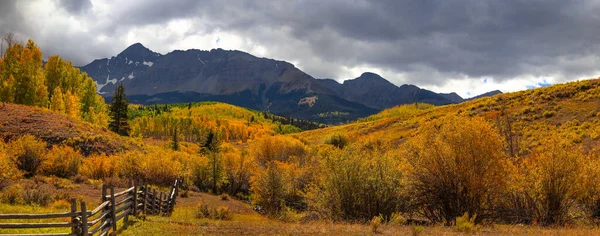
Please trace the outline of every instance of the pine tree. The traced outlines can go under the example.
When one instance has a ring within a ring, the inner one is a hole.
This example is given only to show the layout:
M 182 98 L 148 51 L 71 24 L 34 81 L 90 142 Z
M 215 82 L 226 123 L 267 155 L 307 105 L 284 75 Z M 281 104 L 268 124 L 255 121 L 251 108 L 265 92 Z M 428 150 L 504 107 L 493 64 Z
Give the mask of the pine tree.
M 179 142 L 178 137 L 177 128 L 175 128 L 173 134 L 172 146 L 171 147 L 172 149 L 177 151 L 180 150 Z
M 110 113 L 111 121 L 109 124 L 109 129 L 118 134 L 124 136 L 128 136 L 130 132 L 130 128 L 128 122 L 128 101 L 125 94 L 125 89 L 122 82 L 115 90 L 110 106 Z

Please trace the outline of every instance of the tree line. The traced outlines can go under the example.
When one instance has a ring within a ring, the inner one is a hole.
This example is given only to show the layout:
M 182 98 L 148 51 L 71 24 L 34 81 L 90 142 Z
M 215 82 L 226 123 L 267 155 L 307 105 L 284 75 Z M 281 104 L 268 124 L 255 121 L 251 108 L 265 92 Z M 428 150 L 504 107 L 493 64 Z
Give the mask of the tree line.
M 106 126 L 108 119 L 107 108 L 103 98 L 97 94 L 97 88 L 95 83 L 87 74 L 83 73 L 69 62 L 56 55 L 49 57 L 45 64 L 42 60 L 42 52 L 33 40 L 29 39 L 26 44 L 20 43 L 10 34 L 2 39 L 2 44 L 7 46 L 0 60 L 0 98 L 1 102 L 43 107 L 65 114 L 72 118 L 79 119 L 102 126 Z

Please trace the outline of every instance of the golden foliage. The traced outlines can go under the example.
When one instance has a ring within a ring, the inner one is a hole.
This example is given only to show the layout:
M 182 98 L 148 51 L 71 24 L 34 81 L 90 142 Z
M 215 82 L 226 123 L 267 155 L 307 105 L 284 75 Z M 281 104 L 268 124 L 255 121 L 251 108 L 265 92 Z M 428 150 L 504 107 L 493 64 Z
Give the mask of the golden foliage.
M 82 155 L 69 146 L 53 146 L 51 150 L 46 154 L 45 161 L 42 167 L 42 172 L 47 175 L 53 175 L 58 177 L 67 178 L 77 175 L 79 173 L 79 169 L 82 164 Z
M 504 154 L 501 139 L 497 133 L 488 122 L 481 118 L 471 118 L 453 117 L 444 119 L 440 122 L 432 122 L 424 125 L 420 130 L 420 134 L 408 142 L 404 152 L 414 169 L 411 176 L 413 196 L 417 204 L 423 207 L 425 216 L 435 222 L 452 222 L 466 212 L 471 216 L 478 215 L 478 221 L 493 217 L 494 212 L 490 212 L 498 203 L 500 195 L 505 191 L 507 170 L 511 164 L 509 160 Z
M 6 181 L 17 179 L 21 177 L 22 175 L 21 171 L 17 168 L 16 164 L 9 158 L 8 149 L 7 145 L 0 141 L 0 171 L 0 185 L 0 189 L 3 187 Z
M 330 146 L 324 146 L 319 152 L 318 169 L 314 171 L 316 180 L 311 186 L 307 194 L 310 207 L 334 219 L 367 220 L 375 216 L 383 215 L 385 217 L 389 217 L 398 210 L 406 210 L 408 200 L 407 196 L 408 174 L 412 168 L 405 159 L 397 155 L 396 151 L 385 151 L 386 146 L 376 141 L 366 145 L 354 144 L 341 150 Z
M 117 156 L 108 156 L 105 154 L 96 154 L 87 157 L 83 160 L 83 164 L 80 170 L 81 174 L 91 179 L 104 179 L 117 176 Z
M 25 176 L 29 176 L 30 177 L 36 175 L 45 160 L 46 143 L 42 141 L 37 140 L 34 136 L 27 134 L 9 143 L 9 155 L 12 162 L 16 164 L 17 168 L 23 172 Z
M 105 125 L 107 120 L 106 113 L 106 106 L 102 97 L 96 93 L 96 85 L 91 78 L 68 62 L 57 56 L 50 56 L 46 64 L 42 65 L 42 53 L 38 46 L 31 39 L 24 45 L 12 42 L 7 49 L 0 61 L 0 101 L 4 102 L 45 107 L 49 107 L 54 111 L 66 114 L 70 117 L 85 120 L 94 124 Z M 90 118 L 91 114 L 95 117 Z

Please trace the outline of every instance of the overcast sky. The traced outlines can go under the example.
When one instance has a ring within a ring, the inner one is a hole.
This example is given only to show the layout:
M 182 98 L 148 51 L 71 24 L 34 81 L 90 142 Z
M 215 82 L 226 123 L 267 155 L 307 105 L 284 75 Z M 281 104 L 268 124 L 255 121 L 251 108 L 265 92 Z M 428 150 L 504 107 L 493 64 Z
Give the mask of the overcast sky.
M 438 92 L 456 92 L 464 98 L 496 89 L 507 92 L 561 82 L 597 77 L 600 70 L 600 1 L 526 0 L 455 0 L 377 0 L 373 1 L 351 0 L 287 0 L 283 1 L 237 0 L 170 0 L 47 0 L 15 1 L 1 0 L 0 5 L 0 34 L 12 32 L 21 40 L 34 39 L 42 49 L 45 57 L 57 54 L 81 67 L 94 59 L 115 56 L 129 45 L 139 42 L 154 51 L 164 54 L 176 49 L 195 49 L 209 50 L 213 48 L 235 49 L 245 51 L 258 56 L 287 61 L 316 78 L 331 78 L 340 81 L 357 77 L 365 71 L 376 72 L 396 85 L 412 84 Z

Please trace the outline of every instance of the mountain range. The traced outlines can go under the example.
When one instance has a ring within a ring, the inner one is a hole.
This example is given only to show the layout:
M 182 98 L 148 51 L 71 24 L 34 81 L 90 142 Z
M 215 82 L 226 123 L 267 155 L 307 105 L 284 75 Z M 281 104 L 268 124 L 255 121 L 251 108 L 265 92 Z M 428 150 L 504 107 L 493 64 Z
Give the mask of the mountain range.
M 208 51 L 193 49 L 184 51 L 176 50 L 164 55 L 154 52 L 137 42 L 114 57 L 95 60 L 80 68 L 96 81 L 98 92 L 109 99 L 116 86 L 122 82 L 131 103 L 148 104 L 176 103 L 202 101 L 219 101 L 285 116 L 311 120 L 324 123 L 340 123 L 374 114 L 383 109 L 403 104 L 418 102 L 442 105 L 467 101 L 455 93 L 447 94 L 440 94 L 411 85 L 396 86 L 375 73 L 366 72 L 357 78 L 340 83 L 331 79 L 317 79 L 300 70 L 289 62 L 257 57 L 242 51 L 217 49 Z M 481 96 L 495 95 L 501 91 L 494 91 Z

